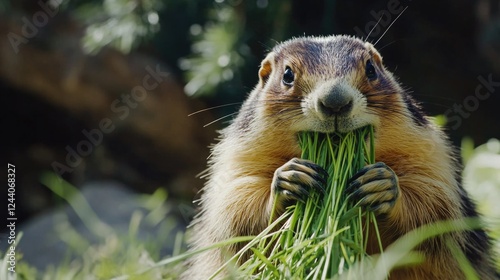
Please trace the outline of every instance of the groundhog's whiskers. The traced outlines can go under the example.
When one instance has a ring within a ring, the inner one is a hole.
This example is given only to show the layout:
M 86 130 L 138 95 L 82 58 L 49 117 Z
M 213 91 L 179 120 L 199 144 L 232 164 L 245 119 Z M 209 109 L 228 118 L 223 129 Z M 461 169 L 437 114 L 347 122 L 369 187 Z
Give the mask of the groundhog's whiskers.
M 387 32 L 392 26 L 406 10 L 408 7 L 407 5 L 401 12 L 388 27 L 386 30 L 381 36 L 373 45 L 376 46 L 376 45 L 384 36 Z
M 204 127 L 210 126 L 211 125 L 217 122 L 230 117 L 234 116 L 238 114 L 238 112 L 233 112 L 235 113 L 231 113 L 222 117 L 218 118 L 215 120 L 208 123 L 203 126 Z
M 278 109 L 281 105 L 282 107 L 278 113 L 275 113 L 275 115 L 281 115 L 281 114 L 295 111 L 297 112 L 301 112 L 300 107 L 296 105 L 300 105 L 300 100 L 264 100 L 266 101 L 259 102 L 255 105 L 254 105 L 249 109 L 255 109 L 259 107 L 263 107 L 273 103 Z M 203 112 L 214 109 L 241 104 L 241 103 L 232 103 L 216 106 L 198 111 L 190 114 L 187 116 L 191 116 Z M 231 113 L 218 118 L 204 125 L 203 127 L 206 127 L 225 119 L 232 117 L 238 114 L 238 111 Z M 292 117 L 296 117 L 295 113 Z M 294 106 L 290 106 L 290 104 L 293 105 Z
M 192 116 L 200 113 L 212 110 L 225 107 L 237 105 L 241 105 L 243 103 L 241 102 L 236 102 L 234 103 L 230 103 L 216 106 L 203 109 L 199 110 L 189 114 L 188 116 Z
M 363 40 L 363 41 L 367 41 L 367 40 L 370 36 L 372 32 L 373 32 L 380 22 L 382 18 L 382 16 L 381 16 L 376 23 L 372 28 L 368 34 Z
M 367 109 L 370 113 L 383 117 L 384 115 L 385 117 L 388 112 L 394 115 L 395 116 L 406 117 L 405 113 L 397 109 L 389 108 L 388 109 L 387 104 L 383 103 L 374 104 L 376 103 L 372 104 L 368 104 Z

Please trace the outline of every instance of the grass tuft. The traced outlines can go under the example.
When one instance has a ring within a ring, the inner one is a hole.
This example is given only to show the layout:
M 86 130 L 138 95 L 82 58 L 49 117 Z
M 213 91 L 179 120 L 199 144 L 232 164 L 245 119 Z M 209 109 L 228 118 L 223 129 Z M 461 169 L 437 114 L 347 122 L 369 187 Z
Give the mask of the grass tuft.
M 312 191 L 305 203 L 299 202 L 293 206 L 288 208 L 280 218 L 288 217 L 276 231 L 276 223 L 271 224 L 266 231 L 270 234 L 260 235 L 253 242 L 258 245 L 251 248 L 253 253 L 249 259 L 239 267 L 238 276 L 251 276 L 258 279 L 329 279 L 347 272 L 351 266 L 360 261 L 369 257 L 366 252 L 367 246 L 367 235 L 372 234 L 379 236 L 378 231 L 370 234 L 370 230 L 377 229 L 376 221 L 373 214 L 365 212 L 358 206 L 351 203 L 344 191 L 348 181 L 356 172 L 367 164 L 374 163 L 373 130 L 370 126 L 344 134 L 324 134 L 312 132 L 300 133 L 299 140 L 302 151 L 302 158 L 310 160 L 323 167 L 330 174 L 327 183 L 326 194 Z M 236 256 L 241 257 L 244 252 L 242 249 Z M 382 249 L 379 237 L 380 251 Z

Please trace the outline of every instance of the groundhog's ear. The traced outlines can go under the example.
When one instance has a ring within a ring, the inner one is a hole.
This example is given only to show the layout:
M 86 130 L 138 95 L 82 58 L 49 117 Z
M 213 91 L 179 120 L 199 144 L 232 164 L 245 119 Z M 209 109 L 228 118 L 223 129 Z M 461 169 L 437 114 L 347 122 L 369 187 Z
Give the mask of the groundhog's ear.
M 259 85 L 260 87 L 264 87 L 268 80 L 272 72 L 274 63 L 274 53 L 269 53 L 266 57 L 262 62 L 259 71 Z
M 382 65 L 382 56 L 380 54 L 371 43 L 367 42 L 365 42 L 365 47 L 369 50 L 372 55 L 374 62 L 380 65 Z

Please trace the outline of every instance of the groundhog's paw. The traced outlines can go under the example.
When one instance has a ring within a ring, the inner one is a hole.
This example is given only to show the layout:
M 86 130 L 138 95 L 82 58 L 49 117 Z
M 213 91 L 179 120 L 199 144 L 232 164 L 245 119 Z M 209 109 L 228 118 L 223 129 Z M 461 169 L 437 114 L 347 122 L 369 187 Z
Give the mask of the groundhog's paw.
M 384 163 L 379 162 L 374 164 L 366 166 L 363 168 L 349 180 L 346 191 L 354 202 L 359 202 L 360 206 L 364 207 L 378 215 L 384 215 L 389 213 L 393 208 L 400 194 L 398 178 L 394 171 Z
M 277 197 L 279 203 L 283 206 L 287 206 L 298 200 L 300 201 L 304 201 L 310 193 L 310 189 L 316 189 L 324 193 L 325 191 L 326 180 L 328 176 L 327 172 L 324 169 L 312 162 L 307 160 L 297 158 L 293 158 L 275 171 L 271 187 L 273 197 Z

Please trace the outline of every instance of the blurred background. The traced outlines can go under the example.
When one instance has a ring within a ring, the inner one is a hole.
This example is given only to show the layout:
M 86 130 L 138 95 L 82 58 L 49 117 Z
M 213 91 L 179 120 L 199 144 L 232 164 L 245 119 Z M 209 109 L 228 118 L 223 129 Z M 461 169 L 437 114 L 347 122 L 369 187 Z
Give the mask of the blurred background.
M 138 264 L 147 266 L 182 249 L 176 233 L 183 231 L 195 211 L 191 202 L 204 182 L 195 176 L 204 170 L 211 143 L 256 83 L 259 63 L 276 43 L 295 36 L 312 35 L 347 34 L 361 37 L 376 44 L 387 66 L 422 105 L 429 115 L 438 116 L 464 160 L 478 162 L 469 168 L 472 188 L 478 190 L 480 203 L 486 212 L 499 216 L 500 210 L 491 199 L 499 199 L 500 165 L 500 129 L 500 1 L 487 0 L 465 1 L 408 1 L 398 0 L 355 1 L 183 0 L 0 0 L 0 89 L 2 94 L 0 159 L 16 166 L 16 202 L 17 232 L 24 231 L 19 253 L 29 266 L 24 271 L 30 275 L 49 270 L 56 275 L 62 262 L 73 274 L 121 275 L 124 260 L 115 266 L 95 267 L 95 256 L 107 257 L 106 252 L 117 255 L 150 254 Z M 140 241 L 132 253 L 121 254 L 122 235 L 152 242 L 147 250 Z M 0 241 L 0 249 L 5 251 L 8 232 L 4 232 Z M 200 110 L 226 104 L 230 105 L 190 115 Z M 0 170 L 1 178 L 7 178 L 7 167 Z M 477 160 L 478 153 L 487 157 Z

